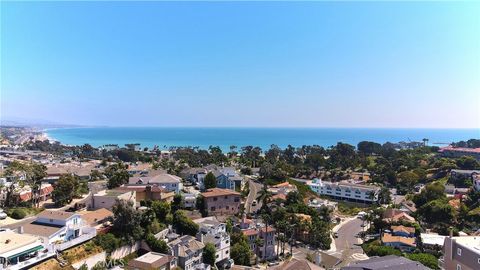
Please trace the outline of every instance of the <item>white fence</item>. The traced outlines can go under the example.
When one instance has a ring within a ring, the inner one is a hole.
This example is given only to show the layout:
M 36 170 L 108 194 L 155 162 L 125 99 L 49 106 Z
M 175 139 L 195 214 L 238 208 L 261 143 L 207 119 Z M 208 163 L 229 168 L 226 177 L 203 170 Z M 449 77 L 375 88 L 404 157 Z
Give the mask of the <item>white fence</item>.
M 138 241 L 131 245 L 126 245 L 116 249 L 110 254 L 110 257 L 113 259 L 120 259 L 140 249 L 141 245 L 141 241 Z

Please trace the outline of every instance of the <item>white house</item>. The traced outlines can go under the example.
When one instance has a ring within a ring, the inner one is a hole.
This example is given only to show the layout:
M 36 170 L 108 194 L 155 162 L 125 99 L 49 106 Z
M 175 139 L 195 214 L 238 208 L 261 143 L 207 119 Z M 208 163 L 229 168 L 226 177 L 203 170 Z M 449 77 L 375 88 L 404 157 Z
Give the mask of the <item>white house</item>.
M 52 244 L 50 245 L 43 243 L 40 237 L 28 234 L 21 234 L 8 229 L 0 230 L 0 269 L 9 269 L 13 270 L 20 269 L 25 269 L 32 265 L 40 262 L 52 257 L 56 254 Z
M 174 175 L 162 173 L 154 176 L 136 177 L 130 177 L 128 185 L 143 185 L 147 184 L 154 185 L 164 188 L 170 192 L 174 192 L 178 194 L 182 189 L 182 182 L 180 177 Z
M 39 236 L 44 239 L 44 243 L 55 244 L 57 249 L 62 250 L 74 245 L 84 242 L 96 236 L 96 229 L 91 227 L 85 222 L 80 214 L 72 212 L 45 210 L 37 215 L 37 217 L 35 221 L 29 224 L 23 225 L 23 231 L 28 234 Z
M 205 246 L 202 242 L 196 240 L 195 237 L 189 235 L 185 235 L 178 238 L 169 243 L 168 244 L 172 252 L 172 256 L 178 257 L 178 266 L 185 270 L 191 270 L 196 269 L 203 266 L 203 250 Z
M 314 179 L 308 182 L 307 183 L 311 190 L 320 195 L 326 195 L 337 199 L 353 201 L 357 202 L 370 203 L 378 201 L 378 196 L 380 188 L 375 186 L 369 185 L 363 185 L 350 183 L 347 181 L 343 181 L 336 183 L 323 181 L 320 179 Z
M 227 232 L 225 223 L 218 222 L 215 217 L 208 217 L 192 220 L 199 225 L 199 231 L 197 234 L 197 240 L 198 240 L 205 244 L 210 243 L 215 245 L 216 251 L 216 256 L 215 263 L 219 263 L 221 262 L 226 263 L 230 258 L 230 236 Z

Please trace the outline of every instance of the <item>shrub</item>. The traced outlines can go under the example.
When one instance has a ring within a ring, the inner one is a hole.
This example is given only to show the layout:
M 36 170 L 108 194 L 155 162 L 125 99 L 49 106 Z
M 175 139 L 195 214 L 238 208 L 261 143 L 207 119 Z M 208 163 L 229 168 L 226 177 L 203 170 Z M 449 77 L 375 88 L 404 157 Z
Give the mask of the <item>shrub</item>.
M 440 269 L 438 265 L 438 259 L 434 256 L 432 254 L 422 253 L 416 253 L 412 254 L 408 254 L 407 257 L 408 258 L 412 260 L 417 261 L 424 265 L 424 266 L 428 267 L 432 269 Z
M 95 239 L 95 244 L 101 246 L 103 250 L 107 251 L 109 253 L 121 246 L 121 240 L 116 237 L 111 233 L 106 233 L 108 234 L 98 235 Z
M 10 216 L 15 219 L 21 219 L 25 218 L 27 214 L 26 213 L 23 209 L 14 209 L 11 214 Z

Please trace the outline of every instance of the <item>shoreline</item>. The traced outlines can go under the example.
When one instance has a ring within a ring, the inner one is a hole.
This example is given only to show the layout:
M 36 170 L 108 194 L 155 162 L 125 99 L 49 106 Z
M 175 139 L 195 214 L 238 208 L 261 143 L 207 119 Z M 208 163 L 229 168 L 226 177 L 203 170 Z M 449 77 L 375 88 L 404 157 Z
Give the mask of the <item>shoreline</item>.
M 341 142 L 349 144 L 356 147 L 360 141 L 368 141 L 382 144 L 386 142 L 403 145 L 408 147 L 412 142 L 421 143 L 423 138 L 428 138 L 430 146 L 439 146 L 447 145 L 454 141 L 468 140 L 474 138 L 480 138 L 480 129 L 386 129 L 354 128 L 350 129 L 324 128 L 313 129 L 293 128 L 210 128 L 206 127 L 202 128 L 146 127 L 137 128 L 133 127 L 128 128 L 114 127 L 93 127 L 65 127 L 45 128 L 41 130 L 43 137 L 52 142 L 56 142 L 68 146 L 78 146 L 89 144 L 97 148 L 107 144 L 116 144 L 120 146 L 138 143 L 143 147 L 152 148 L 157 145 L 160 149 L 168 149 L 178 147 L 197 147 L 201 149 L 208 150 L 211 145 L 220 147 L 224 152 L 228 152 L 232 145 L 236 146 L 236 151 L 240 151 L 243 146 L 261 147 L 263 151 L 268 150 L 273 143 L 283 149 L 289 145 L 297 147 L 318 145 L 327 148 Z

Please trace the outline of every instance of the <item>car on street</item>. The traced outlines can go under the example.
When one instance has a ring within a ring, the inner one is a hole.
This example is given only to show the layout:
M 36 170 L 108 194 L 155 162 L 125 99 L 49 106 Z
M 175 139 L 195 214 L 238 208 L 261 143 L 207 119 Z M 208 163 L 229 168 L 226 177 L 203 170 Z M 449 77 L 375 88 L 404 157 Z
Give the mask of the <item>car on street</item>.
M 338 232 L 334 232 L 333 235 L 334 238 L 338 238 Z
M 255 200 L 252 201 L 252 206 L 256 206 L 257 205 L 257 201 Z
M 0 220 L 2 220 L 7 218 L 7 214 L 5 213 L 4 213 L 3 209 L 0 209 Z

